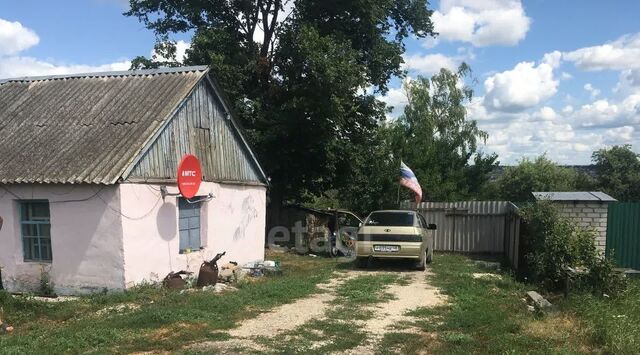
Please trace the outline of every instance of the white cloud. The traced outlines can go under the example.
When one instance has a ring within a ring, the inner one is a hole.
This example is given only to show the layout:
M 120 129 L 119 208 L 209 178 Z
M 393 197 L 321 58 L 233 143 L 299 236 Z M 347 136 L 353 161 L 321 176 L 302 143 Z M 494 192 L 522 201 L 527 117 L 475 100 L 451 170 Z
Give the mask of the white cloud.
M 527 17 L 520 0 L 441 0 L 439 11 L 435 11 L 432 17 L 435 29 L 439 34 L 439 38 L 448 40 L 469 42 L 478 47 L 493 45 L 515 45 L 525 37 L 531 23 L 531 19 Z
M 0 78 L 10 78 L 28 76 L 61 75 L 65 74 L 82 73 L 109 71 L 120 71 L 127 70 L 131 67 L 131 62 L 127 60 L 106 64 L 98 65 L 62 64 L 57 64 L 28 57 L 13 56 L 11 57 L 0 57 Z
M 564 108 L 563 106 L 562 113 L 567 114 L 572 113 L 574 109 L 572 105 L 566 105 Z
M 579 126 L 586 127 L 598 126 L 613 123 L 619 116 L 619 109 L 617 105 L 609 103 L 609 101 L 605 99 L 601 99 L 589 104 L 584 105 L 576 112 L 575 117 Z
M 543 61 L 536 66 L 534 62 L 522 62 L 517 64 L 513 69 L 495 74 L 486 79 L 484 84 L 485 90 L 484 104 L 488 109 L 492 110 L 508 112 L 518 112 L 536 106 L 554 95 L 557 91 L 559 81 L 554 78 L 554 69 L 559 63 L 558 57 L 557 53 L 550 53 L 544 56 Z
M 625 126 L 636 126 L 640 125 L 640 93 L 630 95 L 620 101 L 614 102 L 609 99 L 601 99 L 582 106 L 571 116 L 574 126 L 588 129 L 601 128 L 617 128 Z
M 383 96 L 379 96 L 378 99 L 386 103 L 388 106 L 393 108 L 391 112 L 387 116 L 388 119 L 392 119 L 396 118 L 402 114 L 404 110 L 404 108 L 408 103 L 408 99 L 405 91 L 403 87 L 398 88 L 390 88 L 387 93 Z M 411 78 L 406 78 L 404 82 L 411 81 Z
M 561 75 L 561 79 L 564 80 L 569 80 L 573 78 L 573 77 L 570 73 L 564 72 L 562 72 Z
M 561 62 L 562 57 L 562 53 L 558 51 L 552 51 L 554 52 L 545 53 L 543 56 L 542 63 L 548 64 L 550 66 L 555 69 L 559 67 Z
M 486 108 L 483 104 L 483 97 L 473 97 L 471 101 L 466 105 L 467 113 L 469 119 L 478 120 L 476 121 L 486 120 L 490 120 L 495 118 L 491 114 L 487 112 Z
M 622 96 L 634 93 L 640 93 L 640 69 L 631 69 L 627 70 L 620 71 L 618 83 L 612 90 L 613 92 Z
M 633 139 L 633 134 L 635 130 L 632 126 L 624 126 L 620 127 L 609 129 L 605 132 L 605 142 L 613 145 L 617 145 L 621 144 L 628 143 Z
M 578 49 L 570 52 L 563 53 L 564 60 L 574 62 L 578 68 L 586 70 L 615 70 L 636 69 L 640 69 L 640 33 L 623 36 L 612 42 L 600 45 Z
M 573 149 L 578 152 L 586 152 L 590 151 L 590 146 L 586 144 L 580 143 L 574 143 L 573 145 Z
M 640 87 L 640 69 L 635 69 L 637 70 L 628 70 L 624 71 L 621 73 L 631 86 Z
M 588 145 L 589 149 L 600 144 L 601 140 L 582 131 L 577 131 L 569 124 L 556 117 L 552 120 L 534 120 L 526 113 L 520 113 L 508 121 L 491 123 L 485 122 L 479 122 L 479 127 L 489 132 L 489 138 L 485 147 L 485 151 L 498 153 L 501 162 L 507 164 L 513 164 L 523 157 L 534 157 L 547 152 L 551 158 L 563 162 L 579 163 L 588 162 L 589 154 L 576 155 L 576 144 Z M 577 145 L 578 149 L 584 148 Z
M 430 49 L 436 47 L 439 43 L 439 41 L 437 37 L 427 37 L 421 40 L 421 46 L 426 49 Z
M 283 8 L 278 15 L 277 23 L 280 23 L 290 16 L 294 9 L 295 5 L 294 0 L 283 0 L 283 5 L 282 3 Z M 264 39 L 264 29 L 262 25 L 262 15 L 260 14 L 256 28 L 254 32 L 253 39 L 256 43 L 262 43 Z M 268 18 L 268 22 L 270 22 L 273 16 L 269 14 Z M 240 20 L 245 21 L 241 15 Z
M 191 47 L 191 43 L 179 40 L 175 42 L 176 51 L 175 56 L 175 60 L 180 63 L 183 63 L 186 58 L 186 51 Z M 155 60 L 160 61 L 169 62 L 174 60 L 174 58 L 167 58 L 162 55 L 158 54 L 155 49 L 151 51 L 151 58 Z
M 19 22 L 10 22 L 0 18 L 0 55 L 12 55 L 27 49 L 39 43 L 39 38 L 34 31 L 24 26 Z
M 20 52 L 25 50 L 39 43 L 39 38 L 36 33 L 17 22 L 9 22 L 0 18 L 0 78 L 8 78 L 28 76 L 58 75 L 76 73 L 129 70 L 131 63 L 125 59 L 116 62 L 99 65 L 93 65 L 73 64 L 57 62 L 50 60 L 43 60 L 27 56 L 20 55 Z
M 515 113 L 483 110 L 484 106 L 477 103 L 468 108 L 469 118 L 477 119 L 479 127 L 490 133 L 486 146 L 482 148 L 487 152 L 495 152 L 499 154 L 501 162 L 508 164 L 515 163 L 523 157 L 534 157 L 546 152 L 550 158 L 564 164 L 589 164 L 591 159 L 591 152 L 604 147 L 623 144 L 631 144 L 637 149 L 640 145 L 640 92 L 626 96 L 622 100 L 602 99 L 575 108 L 569 104 L 560 109 L 549 106 L 544 106 Z
M 462 58 L 458 57 L 451 57 L 438 53 L 437 54 L 419 55 L 410 55 L 404 57 L 405 64 L 403 65 L 404 69 L 423 75 L 430 75 L 438 72 L 442 68 L 452 70 L 456 70 L 462 61 Z
M 545 121 L 549 121 L 554 120 L 557 116 L 557 115 L 554 109 L 548 106 L 543 106 L 537 113 L 537 117 Z
M 588 92 L 589 92 L 592 98 L 593 98 L 597 97 L 600 93 L 601 92 L 600 90 L 593 87 L 592 84 L 588 83 L 586 84 L 585 84 L 583 88 Z

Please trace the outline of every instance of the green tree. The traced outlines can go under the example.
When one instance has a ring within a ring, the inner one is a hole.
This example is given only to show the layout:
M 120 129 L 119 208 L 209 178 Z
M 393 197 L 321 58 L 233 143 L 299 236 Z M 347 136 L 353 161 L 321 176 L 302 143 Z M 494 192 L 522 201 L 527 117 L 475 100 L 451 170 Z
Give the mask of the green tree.
M 423 189 L 424 199 L 445 201 L 475 198 L 480 196 L 491 172 L 497 164 L 497 155 L 484 155 L 478 148 L 478 144 L 486 140 L 489 134 L 478 128 L 476 121 L 467 119 L 465 104 L 471 100 L 473 93 L 471 89 L 463 83 L 465 79 L 470 73 L 469 67 L 464 63 L 456 72 L 443 69 L 431 78 L 418 77 L 415 81 L 408 82 L 405 86 L 408 102 L 403 114 L 393 125 L 393 151 L 396 158 L 394 162 L 396 173 L 399 167 L 399 159 L 403 160 L 414 170 L 420 181 Z
M 385 106 L 374 95 L 386 92 L 389 78 L 404 74 L 401 69 L 404 39 L 410 36 L 423 37 L 434 35 L 426 0 L 134 0 L 130 0 L 130 9 L 125 15 L 136 17 L 149 29 L 155 32 L 157 38 L 156 51 L 168 60 L 158 63 L 158 58 L 136 58 L 133 66 L 179 65 L 175 58 L 175 44 L 169 40 L 174 33 L 193 32 L 193 38 L 184 64 L 208 64 L 230 98 L 260 158 L 272 179 L 271 200 L 277 204 L 283 201 L 300 202 L 347 181 L 345 177 L 352 174 L 351 163 L 362 146 L 369 144 L 384 116 Z
M 393 134 L 392 125 L 384 122 L 370 138 L 370 144 L 362 145 L 356 148 L 354 157 L 351 161 L 351 173 L 344 178 L 350 180 L 340 184 L 339 194 L 341 205 L 363 216 L 376 209 L 397 208 L 397 199 L 399 164 L 398 157 L 393 155 L 392 138 Z
M 545 154 L 532 160 L 524 157 L 517 166 L 507 167 L 502 176 L 500 176 L 496 182 L 496 188 L 499 198 L 516 202 L 521 202 L 528 201 L 533 199 L 532 192 L 565 191 L 575 191 L 576 185 L 576 173 L 573 169 L 561 167 L 556 164 L 547 158 Z
M 604 192 L 621 201 L 640 201 L 640 155 L 634 152 L 631 145 L 622 145 L 596 151 L 592 155 L 592 161 L 594 162 L 599 186 Z

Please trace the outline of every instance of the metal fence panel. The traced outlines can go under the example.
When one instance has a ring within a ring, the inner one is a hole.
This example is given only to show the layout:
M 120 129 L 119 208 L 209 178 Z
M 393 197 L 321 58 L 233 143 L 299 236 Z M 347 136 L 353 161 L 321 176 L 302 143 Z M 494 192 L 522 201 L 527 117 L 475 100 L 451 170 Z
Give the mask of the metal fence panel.
M 618 266 L 621 267 L 640 269 L 640 202 L 631 203 L 615 202 L 609 204 L 608 211 L 607 232 L 606 253 L 614 258 Z
M 424 202 L 417 205 L 413 204 L 404 204 L 405 208 L 417 209 L 424 216 L 428 223 L 435 223 L 438 227 L 434 234 L 436 251 L 444 251 L 478 253 L 504 253 L 511 262 L 513 267 L 517 267 L 520 229 L 520 219 L 517 213 L 517 207 L 508 201 L 464 201 L 462 202 Z

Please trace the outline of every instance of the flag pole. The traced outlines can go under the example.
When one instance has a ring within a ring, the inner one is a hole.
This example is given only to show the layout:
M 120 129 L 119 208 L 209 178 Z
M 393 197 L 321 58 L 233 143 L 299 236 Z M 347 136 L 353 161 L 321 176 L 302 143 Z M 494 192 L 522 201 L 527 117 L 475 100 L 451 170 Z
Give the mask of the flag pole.
M 399 203 L 400 197 L 400 188 L 401 188 L 399 179 L 398 178 L 397 185 L 398 183 L 397 194 L 397 203 L 398 209 L 400 206 L 400 201 Z M 400 161 L 400 169 L 402 165 L 402 158 Z

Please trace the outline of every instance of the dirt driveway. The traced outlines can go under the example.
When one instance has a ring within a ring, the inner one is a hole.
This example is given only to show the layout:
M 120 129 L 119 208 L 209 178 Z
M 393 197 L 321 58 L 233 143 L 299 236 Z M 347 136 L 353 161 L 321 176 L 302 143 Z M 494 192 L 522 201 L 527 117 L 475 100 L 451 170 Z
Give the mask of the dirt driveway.
M 414 271 L 404 266 L 384 264 L 368 269 L 349 269 L 336 272 L 329 283 L 318 285 L 319 292 L 310 296 L 276 308 L 245 321 L 229 331 L 230 340 L 204 343 L 192 346 L 190 350 L 213 351 L 220 353 L 236 353 L 282 351 L 281 345 L 287 344 L 287 352 L 326 352 L 352 354 L 372 353 L 379 349 L 381 341 L 386 333 L 396 331 L 401 328 L 404 333 L 419 332 L 410 323 L 416 319 L 406 313 L 413 310 L 442 304 L 447 300 L 438 290 L 429 284 L 429 272 Z M 372 295 L 359 295 L 355 284 L 379 279 L 394 280 L 374 291 L 361 291 L 379 294 L 379 299 L 368 303 L 360 302 L 348 303 L 347 299 L 371 298 Z M 354 292 L 345 297 L 345 292 Z M 299 342 L 294 347 L 291 342 Z M 340 327 L 343 331 L 335 332 Z M 354 339 L 360 340 L 353 344 Z M 343 347 L 337 345 L 347 344 Z

